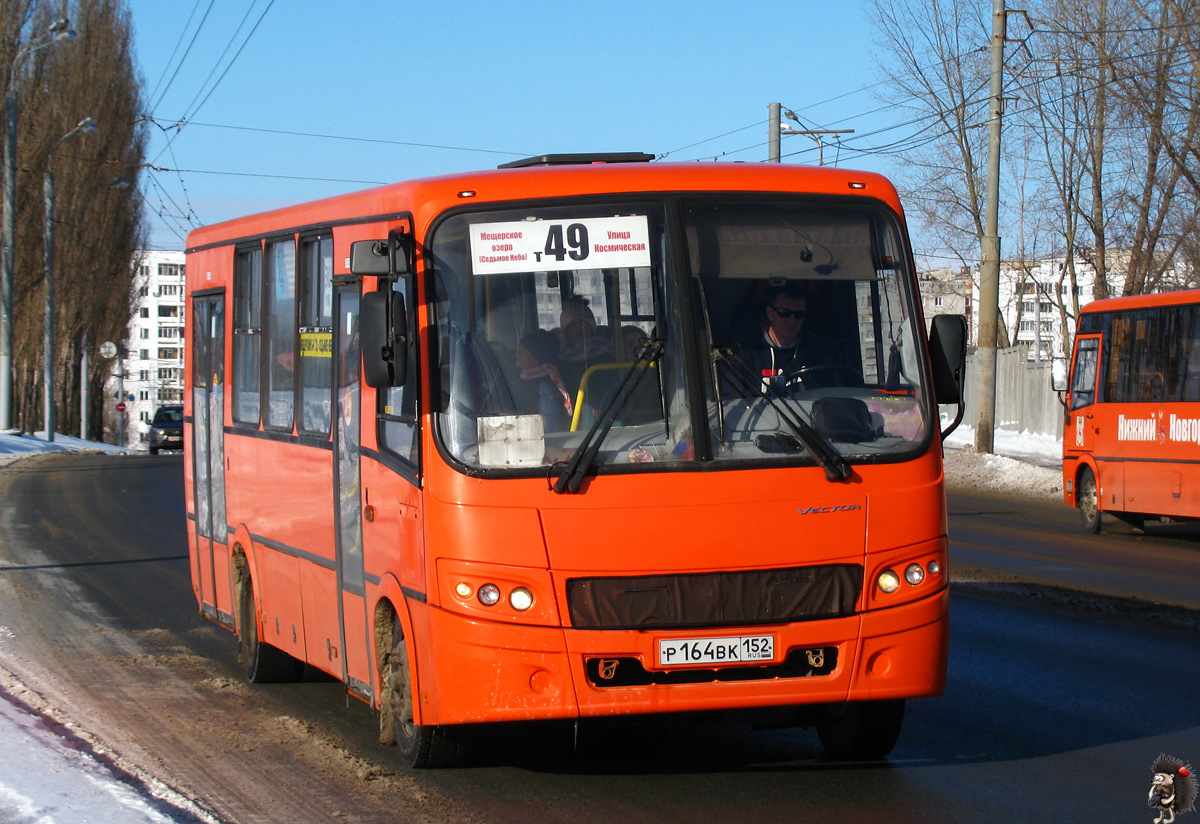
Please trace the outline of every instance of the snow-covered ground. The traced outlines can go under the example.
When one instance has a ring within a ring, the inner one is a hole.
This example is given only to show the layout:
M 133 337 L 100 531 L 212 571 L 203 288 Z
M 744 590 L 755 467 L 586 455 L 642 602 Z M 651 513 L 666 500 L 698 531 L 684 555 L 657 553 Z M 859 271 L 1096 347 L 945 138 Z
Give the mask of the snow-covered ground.
M 973 428 L 963 424 L 945 441 L 945 470 L 948 490 L 1001 493 L 1047 501 L 1062 501 L 1061 440 L 1045 435 L 996 429 L 993 440 L 994 454 L 978 454 L 973 447 L 975 434 Z
M 0 432 L 0 467 L 33 453 L 53 451 L 95 451 L 117 453 L 131 453 L 137 451 L 109 444 L 86 441 L 59 433 L 55 433 L 55 440 L 51 442 L 46 440 L 44 431 L 36 434 L 22 434 L 16 429 Z
M 0 780 L 0 822 L 7 824 L 74 824 L 78 822 L 102 822 L 106 824 L 170 824 L 212 822 L 212 818 L 164 786 L 151 786 L 116 767 L 103 752 L 55 720 L 33 710 L 0 684 Z
M 102 822 L 106 824 L 167 824 L 213 820 L 185 799 L 160 786 L 151 786 L 123 771 L 97 746 L 93 746 L 65 725 L 37 708 L 38 696 L 29 693 L 12 676 L 0 668 L 0 821 L 4 824 L 75 824 L 79 822 Z M 43 433 L 37 436 L 12 431 L 0 432 L 0 467 L 29 455 L 54 451 L 130 453 L 135 451 L 58 434 L 53 442 L 46 441 Z M 0 634 L 9 631 L 0 624 Z

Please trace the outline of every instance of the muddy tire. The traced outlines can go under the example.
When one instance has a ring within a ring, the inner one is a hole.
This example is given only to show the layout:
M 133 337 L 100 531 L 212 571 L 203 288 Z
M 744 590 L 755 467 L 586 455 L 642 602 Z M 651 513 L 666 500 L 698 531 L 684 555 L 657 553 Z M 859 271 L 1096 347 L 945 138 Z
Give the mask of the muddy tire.
M 421 769 L 449 766 L 459 761 L 460 747 L 443 728 L 414 723 L 413 693 L 408 661 L 408 651 L 399 619 L 393 619 L 391 651 L 385 656 L 380 666 L 380 742 L 385 745 L 396 746 L 403 762 L 410 768 Z
M 239 656 L 245 676 L 252 683 L 280 683 L 298 681 L 303 677 L 305 663 L 260 639 L 252 579 L 246 573 L 239 588 L 238 613 Z
M 1090 467 L 1084 466 L 1080 472 L 1076 487 L 1076 503 L 1080 512 L 1081 520 L 1084 531 L 1092 534 L 1099 533 L 1101 524 L 1101 513 L 1099 507 L 1099 493 L 1095 477 Z
M 825 751 L 831 758 L 841 760 L 873 760 L 883 758 L 893 749 L 899 738 L 906 704 L 903 700 L 883 701 L 850 702 L 825 708 L 815 726 Z

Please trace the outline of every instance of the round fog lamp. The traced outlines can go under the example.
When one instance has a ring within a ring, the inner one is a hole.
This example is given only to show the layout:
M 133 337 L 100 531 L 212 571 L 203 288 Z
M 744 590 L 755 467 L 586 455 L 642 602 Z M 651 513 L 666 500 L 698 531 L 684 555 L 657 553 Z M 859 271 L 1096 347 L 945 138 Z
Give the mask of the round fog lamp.
M 905 571 L 905 580 L 911 585 L 915 586 L 920 584 L 925 578 L 925 570 L 918 564 L 914 563 L 909 565 Z
M 893 571 L 889 569 L 881 573 L 876 581 L 878 586 L 884 593 L 893 593 L 900 587 L 900 581 L 899 576 Z
M 455 591 L 458 597 L 465 599 L 470 597 L 473 593 L 472 587 L 467 582 L 461 582 L 456 585 Z
M 519 587 L 510 592 L 509 601 L 511 606 L 516 610 L 522 612 L 526 611 L 532 607 L 533 603 L 533 597 L 531 592 L 527 589 L 523 587 Z
M 928 565 L 928 571 L 930 575 L 936 575 L 940 574 L 941 570 L 940 564 L 936 561 L 931 561 Z
M 493 606 L 500 600 L 501 594 L 499 588 L 493 584 L 485 584 L 478 589 L 478 601 L 485 606 Z

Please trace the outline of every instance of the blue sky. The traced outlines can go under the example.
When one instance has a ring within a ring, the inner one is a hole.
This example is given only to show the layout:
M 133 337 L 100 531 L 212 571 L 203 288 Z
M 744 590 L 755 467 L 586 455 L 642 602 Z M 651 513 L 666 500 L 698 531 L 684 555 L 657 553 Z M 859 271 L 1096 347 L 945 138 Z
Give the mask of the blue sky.
M 886 109 L 868 88 L 880 80 L 866 4 L 860 0 L 721 3 L 706 0 L 643 2 L 408 2 L 404 0 L 130 0 L 138 65 L 152 117 L 149 161 L 158 168 L 142 179 L 150 214 L 151 248 L 182 249 L 189 228 L 275 207 L 403 179 L 495 166 L 518 157 L 554 152 L 643 151 L 675 160 L 763 161 L 767 155 L 767 105 L 774 100 L 797 113 L 806 128 L 854 128 L 846 145 L 869 149 L 903 136 L 906 129 L 867 135 L 907 119 L 903 110 Z M 785 162 L 817 163 L 816 143 L 794 135 L 783 140 Z M 841 165 L 889 173 L 888 159 L 843 149 Z M 826 142 L 825 162 L 837 160 L 838 150 Z

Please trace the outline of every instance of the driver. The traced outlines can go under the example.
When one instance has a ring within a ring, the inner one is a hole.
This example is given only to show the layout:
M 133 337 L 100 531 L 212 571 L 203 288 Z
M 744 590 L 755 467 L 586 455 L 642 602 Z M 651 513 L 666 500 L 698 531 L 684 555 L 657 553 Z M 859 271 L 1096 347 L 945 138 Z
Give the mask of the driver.
M 753 336 L 742 349 L 742 358 L 757 377 L 761 375 L 764 393 L 769 389 L 779 390 L 801 381 L 799 373 L 803 368 L 830 364 L 830 360 L 824 355 L 823 348 L 815 336 L 808 334 L 805 322 L 807 305 L 804 293 L 796 283 L 788 283 L 781 286 L 775 286 L 768 290 L 764 316 L 760 325 L 760 334 Z

